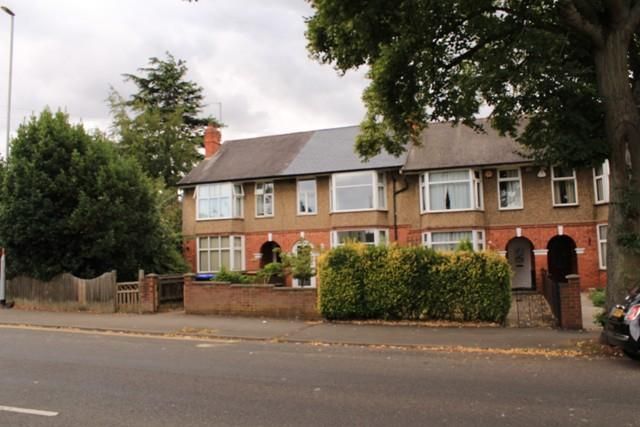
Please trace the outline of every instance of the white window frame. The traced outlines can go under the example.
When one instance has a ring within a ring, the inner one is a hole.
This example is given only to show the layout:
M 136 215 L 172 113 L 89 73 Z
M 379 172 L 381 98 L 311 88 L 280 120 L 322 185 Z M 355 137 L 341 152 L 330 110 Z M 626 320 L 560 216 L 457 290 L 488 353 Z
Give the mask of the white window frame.
M 370 245 L 375 246 L 382 244 L 388 244 L 389 240 L 389 230 L 384 228 L 382 229 L 351 229 L 335 230 L 331 232 L 331 243 L 332 247 L 338 247 L 343 245 L 345 243 L 339 243 L 338 234 L 345 232 L 357 232 L 374 233 L 374 243 L 360 242 L 366 245 Z M 384 234 L 384 238 L 380 237 Z
M 296 187 L 297 199 L 296 197 L 297 215 L 302 216 L 317 215 L 318 211 L 317 183 L 317 178 L 301 178 L 296 181 Z M 314 189 L 313 192 L 314 202 L 315 208 L 315 212 L 301 212 L 300 207 L 301 196 L 303 196 L 307 202 L 304 206 L 308 206 L 309 195 L 308 191 L 301 195 L 300 186 L 300 182 L 307 182 L 312 180 Z
M 558 207 L 579 206 L 579 196 L 576 169 L 572 168 L 572 177 L 555 177 L 555 170 L 556 166 L 551 166 L 551 179 L 552 199 L 552 203 L 554 207 Z M 574 203 L 556 203 L 555 192 L 555 186 L 554 184 L 558 181 L 573 181 L 574 185 L 576 200 Z
M 215 273 L 220 270 L 202 270 L 200 263 L 200 257 L 201 251 L 205 251 L 208 253 L 212 252 L 211 241 L 213 239 L 218 239 L 219 241 L 218 248 L 214 250 L 218 252 L 219 263 L 222 267 L 221 256 L 222 249 L 220 246 L 220 242 L 223 237 L 229 237 L 229 256 L 230 264 L 229 271 L 246 271 L 245 248 L 245 237 L 241 235 L 216 235 L 214 236 L 199 236 L 196 238 L 197 254 L 197 269 L 198 273 Z M 235 261 L 234 252 L 239 250 L 237 249 L 234 241 L 239 237 L 241 241 L 241 266 L 235 266 Z M 200 249 L 200 239 L 204 238 L 208 238 L 208 249 Z
M 609 179 L 610 170 L 609 167 L 609 161 L 605 160 L 602 165 L 602 175 L 596 175 L 596 168 L 593 168 L 594 190 L 594 200 L 595 204 L 604 204 L 609 203 L 610 198 Z M 603 197 L 600 201 L 598 198 L 597 183 L 598 179 L 602 181 Z
M 267 218 L 275 216 L 275 185 L 273 181 L 260 181 L 255 183 L 254 191 L 255 211 L 255 218 Z M 263 210 L 266 206 L 265 199 L 270 195 L 271 201 L 271 212 L 270 214 L 258 212 L 258 198 L 261 197 L 263 198 Z M 265 193 L 265 186 L 270 185 L 272 190 L 271 193 Z M 262 189 L 259 189 L 259 186 L 262 186 Z
M 420 211 L 422 214 L 427 213 L 453 212 L 471 211 L 484 210 L 482 174 L 480 170 L 476 169 L 451 169 L 449 170 L 444 170 L 430 171 L 420 174 Z M 430 206 L 430 187 L 432 184 L 429 179 L 431 174 L 447 173 L 454 172 L 460 172 L 467 171 L 468 175 L 468 179 L 462 180 L 435 182 L 433 185 L 452 183 L 467 183 L 469 186 L 469 208 L 453 209 L 432 210 Z
M 370 171 L 358 171 L 354 172 L 336 173 L 331 176 L 331 213 L 357 212 L 366 211 L 387 210 L 386 195 L 386 175 L 384 172 Z M 337 207 L 336 188 L 351 188 L 354 187 L 371 187 L 373 202 L 373 208 L 347 209 L 339 210 Z M 367 174 L 372 178 L 370 184 L 363 184 L 343 186 L 336 186 L 336 177 L 343 176 L 364 175 Z M 383 189 L 382 194 L 384 195 L 382 199 L 379 196 L 379 191 Z
M 517 167 L 518 168 L 500 168 L 496 171 L 497 179 L 497 193 L 498 209 L 506 211 L 509 210 L 520 210 L 524 208 L 523 197 L 523 190 L 521 168 Z M 517 182 L 518 182 L 520 190 L 519 206 L 511 207 L 501 207 L 501 193 L 500 184 L 503 182 Z M 511 171 L 513 170 L 517 170 L 518 176 L 514 178 L 513 177 L 507 178 L 500 178 L 500 171 Z
M 598 246 L 598 250 L 599 268 L 601 270 L 607 270 L 607 261 L 606 256 L 603 256 L 602 245 L 604 244 L 606 249 L 608 234 L 608 226 L 607 222 L 602 224 L 597 224 L 596 226 Z M 603 239 L 601 235 L 601 227 L 607 227 L 607 238 Z
M 224 182 L 221 183 L 199 184 L 194 191 L 194 197 L 196 200 L 196 221 L 222 220 L 237 218 L 243 218 L 244 214 L 244 191 L 242 183 Z M 222 197 L 229 197 L 230 212 L 230 216 L 206 217 L 200 217 L 200 208 L 199 204 L 201 199 L 200 196 L 202 187 L 213 187 L 215 186 L 224 186 L 228 187 L 226 190 L 226 195 Z M 240 201 L 238 205 L 239 209 L 236 208 L 236 201 Z
M 470 232 L 472 237 L 471 241 L 474 251 L 483 251 L 486 247 L 485 239 L 486 233 L 484 229 L 464 229 L 462 230 L 440 230 L 424 232 L 422 234 L 422 240 L 424 245 L 430 248 L 433 248 L 432 234 L 437 233 L 442 233 L 465 232 Z M 461 241 L 440 241 L 435 243 L 437 245 L 450 244 L 454 244 L 457 246 Z

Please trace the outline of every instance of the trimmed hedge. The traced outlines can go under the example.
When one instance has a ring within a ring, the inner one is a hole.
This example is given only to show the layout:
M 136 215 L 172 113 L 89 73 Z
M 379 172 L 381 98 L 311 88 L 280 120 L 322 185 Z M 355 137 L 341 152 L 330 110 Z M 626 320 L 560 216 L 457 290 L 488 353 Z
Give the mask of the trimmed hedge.
M 320 262 L 319 308 L 322 315 L 329 319 L 405 319 L 410 320 L 435 319 L 502 322 L 508 313 L 511 302 L 510 269 L 506 260 L 495 253 L 462 251 L 450 253 L 439 253 L 423 247 L 373 246 L 350 244 L 333 249 L 322 256 Z

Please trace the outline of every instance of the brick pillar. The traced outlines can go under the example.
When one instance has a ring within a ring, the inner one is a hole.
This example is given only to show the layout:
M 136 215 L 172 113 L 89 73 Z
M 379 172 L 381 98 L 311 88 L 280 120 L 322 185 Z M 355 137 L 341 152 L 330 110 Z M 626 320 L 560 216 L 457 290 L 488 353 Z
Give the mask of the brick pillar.
M 561 329 L 583 329 L 580 290 L 580 276 L 575 274 L 566 275 L 567 283 L 559 283 L 560 290 Z
M 191 273 L 188 273 L 183 276 L 183 305 L 186 313 L 188 313 L 192 303 L 191 297 L 191 291 L 194 284 L 195 274 Z
M 141 283 L 140 294 L 140 309 L 142 313 L 155 313 L 157 310 L 157 297 L 158 275 L 152 273 L 146 275 Z

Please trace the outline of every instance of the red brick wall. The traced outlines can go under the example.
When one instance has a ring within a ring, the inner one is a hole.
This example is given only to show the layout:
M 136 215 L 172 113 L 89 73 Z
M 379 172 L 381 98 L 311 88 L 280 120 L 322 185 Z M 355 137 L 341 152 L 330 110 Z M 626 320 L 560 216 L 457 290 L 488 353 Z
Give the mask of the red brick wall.
M 583 253 L 577 254 L 577 273 L 581 278 L 581 288 L 584 290 L 595 287 L 604 287 L 606 283 L 606 271 L 599 270 L 598 251 L 598 244 L 596 232 L 596 223 L 590 224 L 575 224 L 563 225 L 563 234 L 573 239 L 576 244 L 576 248 L 584 249 Z M 528 239 L 532 242 L 534 249 L 547 249 L 548 241 L 558 235 L 558 225 L 521 226 L 522 236 Z M 516 237 L 516 227 L 503 227 L 499 228 L 488 228 L 486 239 L 488 248 L 500 251 L 506 250 L 507 245 L 510 240 Z M 542 284 L 541 269 L 548 270 L 547 255 L 535 255 L 536 284 Z
M 583 326 L 582 321 L 581 301 L 580 292 L 581 287 L 580 282 L 580 277 L 577 275 L 570 275 L 569 278 L 568 283 L 561 285 L 560 290 L 561 329 L 582 329 Z
M 317 308 L 317 294 L 315 289 L 279 288 L 268 285 L 234 285 L 210 282 L 194 282 L 185 279 L 184 290 L 184 304 L 185 312 L 189 314 L 207 314 L 232 315 L 281 318 L 316 319 L 320 318 Z

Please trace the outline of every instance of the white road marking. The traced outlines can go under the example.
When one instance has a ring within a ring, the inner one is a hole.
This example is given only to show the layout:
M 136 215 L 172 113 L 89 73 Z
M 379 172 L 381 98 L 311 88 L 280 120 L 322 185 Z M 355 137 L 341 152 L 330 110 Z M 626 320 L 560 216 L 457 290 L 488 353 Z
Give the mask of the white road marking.
M 5 406 L 0 405 L 0 411 L 19 413 L 26 414 L 43 416 L 50 417 L 56 416 L 60 413 L 57 412 L 33 409 Z

